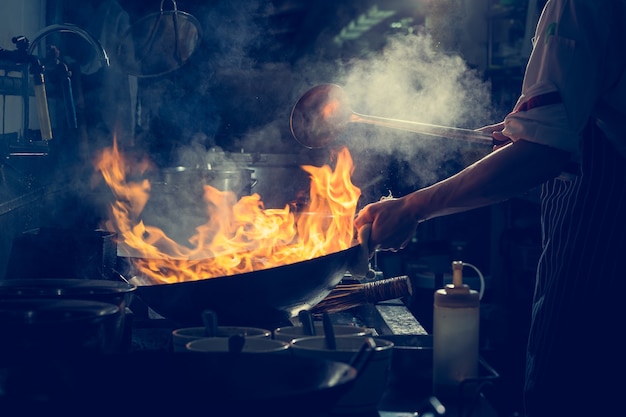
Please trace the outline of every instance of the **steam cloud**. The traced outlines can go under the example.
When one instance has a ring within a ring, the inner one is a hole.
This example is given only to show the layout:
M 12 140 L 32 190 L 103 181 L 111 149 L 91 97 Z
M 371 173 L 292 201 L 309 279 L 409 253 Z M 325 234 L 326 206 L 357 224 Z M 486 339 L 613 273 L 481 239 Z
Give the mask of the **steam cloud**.
M 191 140 L 175 149 L 170 165 L 201 165 L 224 146 L 215 136 L 220 128 L 252 120 L 258 122 L 245 130 L 234 130 L 229 140 L 230 149 L 264 153 L 283 152 L 298 155 L 298 162 L 313 164 L 319 155 L 298 145 L 289 133 L 289 115 L 293 105 L 305 91 L 317 84 L 334 83 L 344 86 L 354 111 L 361 114 L 472 129 L 494 122 L 489 84 L 458 55 L 436 48 L 430 34 L 423 28 L 389 38 L 385 47 L 366 56 L 343 60 L 324 49 L 323 37 L 333 35 L 334 26 L 319 31 L 317 41 L 312 39 L 305 53 L 292 60 L 259 60 L 263 52 L 272 53 L 270 30 L 266 17 L 274 12 L 271 2 L 235 0 L 196 4 L 188 10 L 201 22 L 204 33 L 202 51 L 193 56 L 189 65 L 156 85 L 156 92 L 169 91 L 167 103 L 159 104 L 171 125 L 179 129 L 167 134 L 182 136 Z M 376 200 L 389 192 L 398 195 L 431 183 L 472 162 L 475 153 L 467 152 L 467 144 L 452 139 L 431 137 L 382 127 L 351 124 L 339 139 L 348 146 L 355 161 L 354 183 L 362 189 L 364 203 Z M 230 107 L 219 114 L 219 100 L 227 102 Z M 227 151 L 222 162 L 229 162 Z M 156 94 L 150 99 L 159 100 Z
M 330 82 L 341 84 L 348 95 L 353 111 L 361 114 L 454 127 L 474 129 L 494 122 L 489 83 L 482 80 L 478 72 L 469 68 L 466 62 L 458 55 L 445 53 L 435 48 L 431 36 L 423 30 L 407 35 L 399 35 L 390 39 L 387 45 L 380 53 L 351 61 L 334 72 L 325 72 L 306 60 L 300 65 L 317 76 L 308 79 L 309 87 L 317 83 Z M 391 180 L 398 189 L 408 191 L 433 182 L 473 161 L 464 159 L 458 152 L 470 145 L 459 140 L 431 137 L 378 126 L 364 126 L 352 122 L 341 137 L 358 161 L 355 183 L 359 181 L 364 184 L 375 180 L 376 172 L 384 176 L 392 173 L 381 172 L 380 159 L 396 162 L 396 177 Z M 307 87 L 303 86 L 300 91 L 305 91 Z M 377 199 L 375 193 L 370 199 Z

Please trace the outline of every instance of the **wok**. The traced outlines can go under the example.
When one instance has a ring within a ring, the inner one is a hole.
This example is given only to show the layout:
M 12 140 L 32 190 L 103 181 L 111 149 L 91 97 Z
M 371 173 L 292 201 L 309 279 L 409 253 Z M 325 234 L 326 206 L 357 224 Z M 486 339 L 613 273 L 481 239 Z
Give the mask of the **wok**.
M 203 310 L 214 310 L 221 324 L 230 325 L 241 325 L 265 328 L 274 328 L 284 325 L 301 310 L 307 310 L 321 301 L 341 280 L 347 271 L 359 258 L 360 246 L 356 245 L 347 249 L 320 257 L 282 266 L 230 276 L 168 284 L 146 285 L 138 285 L 137 296 L 154 311 L 167 319 L 174 321 L 183 327 L 202 325 L 201 315 Z
M 125 354 L 48 357 L 8 362 L 6 367 L 0 369 L 3 374 L 4 395 L 0 395 L 0 412 L 18 409 L 22 415 L 52 415 L 56 412 L 66 416 L 91 415 L 174 415 L 240 416 L 264 415 L 283 416 L 323 416 L 352 385 L 357 376 L 358 370 L 349 364 L 313 358 L 300 358 L 289 355 L 265 355 L 261 361 L 256 355 L 229 353 L 177 353 L 144 350 Z

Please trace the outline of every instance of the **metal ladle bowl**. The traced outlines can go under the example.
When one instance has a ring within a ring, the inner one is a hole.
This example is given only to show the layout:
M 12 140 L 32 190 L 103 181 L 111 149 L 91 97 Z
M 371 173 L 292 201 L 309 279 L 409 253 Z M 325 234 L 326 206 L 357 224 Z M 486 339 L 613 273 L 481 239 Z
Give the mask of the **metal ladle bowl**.
M 332 143 L 345 129 L 349 123 L 362 123 L 398 129 L 411 132 L 446 138 L 460 139 L 466 141 L 492 146 L 494 142 L 490 133 L 473 130 L 435 125 L 431 124 L 365 115 L 353 112 L 349 104 L 348 97 L 341 86 L 334 84 L 321 84 L 312 88 L 303 94 L 293 107 L 290 118 L 290 128 L 293 136 L 298 142 L 309 149 L 322 148 Z

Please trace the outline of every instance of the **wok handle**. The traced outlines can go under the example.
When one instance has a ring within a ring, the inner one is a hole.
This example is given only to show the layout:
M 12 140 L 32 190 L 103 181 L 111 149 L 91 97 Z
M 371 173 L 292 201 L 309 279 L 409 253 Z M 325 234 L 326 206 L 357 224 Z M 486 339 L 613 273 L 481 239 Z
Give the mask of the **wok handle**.
M 366 224 L 360 228 L 357 232 L 359 244 L 359 251 L 348 266 L 348 269 L 353 276 L 357 278 L 364 278 L 367 280 L 375 279 L 375 271 L 371 268 L 369 260 L 370 254 L 374 252 L 369 246 L 369 238 L 371 231 L 372 224 Z

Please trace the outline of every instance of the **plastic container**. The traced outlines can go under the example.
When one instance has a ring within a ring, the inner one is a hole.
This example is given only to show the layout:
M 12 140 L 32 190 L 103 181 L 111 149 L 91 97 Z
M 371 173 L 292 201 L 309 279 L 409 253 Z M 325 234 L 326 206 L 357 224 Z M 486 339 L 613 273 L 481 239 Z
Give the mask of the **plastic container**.
M 478 377 L 479 357 L 479 338 L 480 304 L 481 293 L 472 289 L 467 285 L 463 283 L 462 275 L 463 263 L 455 260 L 452 264 L 453 272 L 453 282 L 436 291 L 434 297 L 433 328 L 433 394 L 442 399 L 458 398 L 463 395 L 461 383 L 466 380 Z

